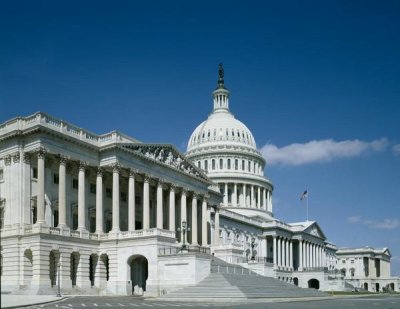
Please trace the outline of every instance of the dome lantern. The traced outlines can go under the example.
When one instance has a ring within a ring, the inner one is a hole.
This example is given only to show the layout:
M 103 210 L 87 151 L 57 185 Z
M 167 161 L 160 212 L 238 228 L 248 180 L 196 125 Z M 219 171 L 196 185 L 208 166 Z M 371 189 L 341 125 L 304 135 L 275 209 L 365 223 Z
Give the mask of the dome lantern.
M 229 109 L 229 91 L 225 88 L 224 81 L 224 72 L 222 64 L 219 64 L 219 77 L 216 90 L 213 91 L 214 105 L 214 111 L 228 111 Z

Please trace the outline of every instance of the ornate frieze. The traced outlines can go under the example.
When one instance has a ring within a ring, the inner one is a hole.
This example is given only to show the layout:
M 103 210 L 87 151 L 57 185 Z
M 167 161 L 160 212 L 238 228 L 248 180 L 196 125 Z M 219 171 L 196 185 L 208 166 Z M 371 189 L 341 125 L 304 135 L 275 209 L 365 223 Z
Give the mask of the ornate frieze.
M 27 152 L 24 152 L 23 155 L 23 162 L 27 164 L 30 164 L 31 160 L 31 154 Z
M 119 162 L 116 162 L 111 165 L 113 172 L 115 172 L 120 173 L 121 171 L 121 166 Z
M 45 158 L 47 151 L 44 147 L 39 147 L 37 151 L 37 154 L 38 158 L 42 159 L 46 159 Z
M 102 167 L 98 167 L 97 170 L 97 176 L 102 177 L 103 175 L 104 170 L 103 169 Z
M 175 150 L 171 147 L 167 146 L 147 145 L 123 145 L 127 148 L 136 153 L 146 157 L 146 158 L 157 161 L 163 163 L 188 174 L 207 180 L 207 179 L 192 163 L 187 160 Z

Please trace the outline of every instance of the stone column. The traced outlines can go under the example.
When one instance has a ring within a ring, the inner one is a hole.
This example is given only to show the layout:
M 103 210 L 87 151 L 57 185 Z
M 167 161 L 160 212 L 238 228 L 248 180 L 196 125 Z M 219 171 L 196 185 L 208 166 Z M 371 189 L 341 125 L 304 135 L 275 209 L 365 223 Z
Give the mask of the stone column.
M 64 156 L 60 155 L 59 162 L 59 192 L 58 196 L 59 200 L 58 202 L 59 214 L 59 218 L 58 227 L 63 228 L 67 226 L 66 217 L 66 166 L 67 158 Z
M 274 266 L 277 266 L 277 249 L 276 251 L 277 247 L 277 237 L 275 236 L 273 236 L 273 262 Z
M 160 181 L 158 181 L 157 188 L 157 228 L 159 229 L 163 229 L 163 191 L 162 182 Z
M 120 214 L 119 216 L 120 210 L 120 187 L 119 183 L 120 165 L 118 164 L 114 164 L 113 167 L 113 178 L 112 199 L 112 232 L 119 232 L 120 230 Z
M 85 176 L 86 162 L 81 161 L 79 164 L 78 185 L 78 230 L 83 231 L 87 230 L 86 229 L 86 210 L 85 189 Z
M 281 266 L 282 264 L 281 256 L 282 238 L 278 238 L 278 266 Z
M 224 206 L 228 206 L 228 185 L 226 182 L 224 185 Z
M 264 257 L 266 258 L 267 256 L 267 247 L 266 236 L 263 236 L 260 240 L 261 255 L 260 253 L 259 256 Z
M 207 225 L 207 202 L 206 197 L 204 197 L 202 203 L 202 246 L 206 246 L 208 244 Z
M 198 217 L 197 212 L 198 214 L 197 207 L 197 197 L 195 193 L 193 194 L 192 203 L 192 244 L 194 245 L 198 245 L 198 234 L 197 217 Z
M 234 189 L 232 197 L 232 204 L 235 208 L 237 205 L 237 185 L 238 184 L 234 183 Z
M 103 177 L 103 172 L 102 168 L 99 167 L 97 171 L 96 182 L 96 233 L 100 234 L 104 232 L 103 229 Z
M 257 208 L 261 208 L 261 189 L 259 185 L 257 188 Z
M 242 190 L 240 194 L 240 200 L 239 198 L 240 206 L 242 207 L 246 207 L 246 196 L 244 195 L 245 187 L 247 185 L 242 184 Z
M 299 266 L 298 266 L 300 271 L 301 269 L 302 271 L 303 265 L 303 241 L 301 240 L 299 240 Z
M 291 240 L 289 240 L 289 266 L 292 270 L 293 268 L 293 241 Z
M 309 258 L 309 244 L 307 240 L 305 243 L 305 260 L 306 268 L 309 268 L 310 267 Z
M 169 199 L 169 230 L 172 231 L 176 232 L 175 221 L 175 189 L 174 185 L 171 184 L 170 186 Z
M 182 222 L 184 221 L 188 224 L 186 224 L 187 228 L 189 226 L 187 220 L 187 191 L 183 188 L 182 187 L 181 198 L 181 221 L 179 225 L 182 226 Z M 187 237 L 188 231 L 186 231 L 185 238 L 185 242 L 187 242 Z M 182 238 L 181 236 L 181 240 L 182 242 Z
M 255 202 L 254 189 L 254 185 L 251 185 L 251 196 L 250 203 L 250 207 L 255 208 Z
M 267 191 L 264 187 L 262 191 L 263 193 L 263 209 L 267 211 L 267 205 L 266 201 L 267 197 L 266 192 Z
M 218 246 L 220 242 L 219 231 L 220 227 L 219 220 L 219 209 L 217 208 L 215 208 L 215 230 L 214 234 L 215 238 L 214 243 L 215 246 Z
M 130 231 L 134 231 L 135 229 L 135 224 L 136 220 L 135 215 L 135 196 L 136 198 L 135 189 L 135 170 L 131 169 L 129 171 L 128 192 L 128 230 Z
M 143 194 L 143 229 L 149 229 L 150 227 L 150 209 L 149 190 L 149 183 L 150 179 L 149 177 L 145 175 L 144 177 Z
M 285 239 L 285 266 L 288 267 L 289 265 L 289 240 L 287 239 Z
M 38 153 L 37 152 L 38 163 L 38 167 L 37 196 L 37 222 L 35 223 L 43 225 L 45 224 L 45 153 L 44 149 L 40 149 Z
M 243 207 L 247 207 L 248 206 L 247 201 L 247 195 L 246 188 L 246 184 L 243 184 Z

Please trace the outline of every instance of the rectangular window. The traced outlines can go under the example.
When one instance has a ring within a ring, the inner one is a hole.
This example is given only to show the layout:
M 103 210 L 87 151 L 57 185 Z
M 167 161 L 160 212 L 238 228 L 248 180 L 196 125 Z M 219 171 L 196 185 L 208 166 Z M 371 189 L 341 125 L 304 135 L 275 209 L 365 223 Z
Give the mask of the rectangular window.
M 112 189 L 110 188 L 106 188 L 106 197 L 108 198 L 112 198 Z
M 37 179 L 38 177 L 38 172 L 37 168 L 33 167 L 35 168 L 32 168 L 32 177 L 33 179 Z
M 127 193 L 126 192 L 122 192 L 121 191 L 120 196 L 121 201 L 126 202 L 127 200 Z
M 59 174 L 55 173 L 54 172 L 53 179 L 53 183 L 55 184 L 59 184 Z
M 1 182 L 4 178 L 4 170 L 2 169 L 0 169 L 0 180 Z
M 231 169 L 231 161 L 229 158 L 227 161 L 227 168 L 230 169 Z
M 242 170 L 245 170 L 245 162 L 246 161 L 242 160 Z
M 238 161 L 239 160 L 235 159 L 235 170 L 238 170 Z
M 90 185 L 90 193 L 95 194 L 96 192 L 96 184 L 92 183 Z
M 351 260 L 351 264 L 354 264 L 354 260 Z
M 78 189 L 78 179 L 74 178 L 72 184 L 73 189 Z

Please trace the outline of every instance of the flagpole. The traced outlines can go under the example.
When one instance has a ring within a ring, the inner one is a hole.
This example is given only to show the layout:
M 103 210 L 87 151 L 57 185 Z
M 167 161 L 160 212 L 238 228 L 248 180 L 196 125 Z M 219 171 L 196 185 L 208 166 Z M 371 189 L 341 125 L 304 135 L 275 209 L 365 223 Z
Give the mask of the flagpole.
M 307 187 L 306 192 L 307 190 L 307 197 L 306 195 L 307 202 L 306 207 L 306 211 L 307 223 L 309 220 L 308 221 L 309 216 L 308 218 L 308 212 L 309 198 L 309 192 Z

